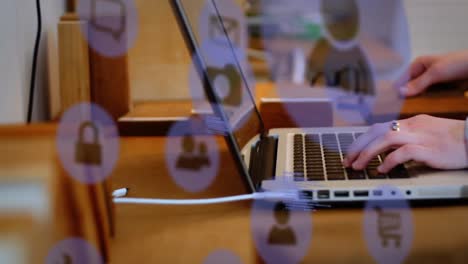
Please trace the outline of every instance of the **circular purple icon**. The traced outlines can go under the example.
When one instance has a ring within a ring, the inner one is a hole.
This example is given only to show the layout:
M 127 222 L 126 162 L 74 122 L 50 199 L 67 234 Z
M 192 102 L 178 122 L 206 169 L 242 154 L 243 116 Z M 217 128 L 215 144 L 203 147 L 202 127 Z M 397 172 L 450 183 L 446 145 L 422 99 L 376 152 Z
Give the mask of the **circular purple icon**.
M 233 46 L 243 51 L 247 50 L 248 46 L 248 34 L 247 21 L 244 12 L 239 4 L 234 0 L 215 0 L 217 1 L 207 0 L 199 18 L 199 36 L 202 42 L 209 42 L 211 41 L 218 42 L 223 45 L 229 40 Z
M 240 49 L 212 41 L 206 41 L 200 47 L 201 54 L 210 82 L 210 84 L 221 105 L 232 128 L 235 129 L 242 127 L 249 119 L 255 105 L 252 96 L 255 92 L 254 88 L 255 84 L 254 78 L 244 52 Z M 212 114 L 213 110 L 198 73 L 193 64 L 191 66 L 189 80 L 189 86 L 193 100 L 194 110 L 199 113 L 204 114 Z
M 357 43 L 348 49 L 341 49 L 331 46 L 326 57 L 326 61 L 324 67 L 326 69 L 324 73 L 320 73 L 313 77 L 315 79 L 310 85 L 319 87 L 314 87 L 320 90 L 320 86 L 326 91 L 326 96 L 333 104 L 335 111 L 339 114 L 338 118 L 345 121 L 348 125 L 355 125 L 372 123 L 372 115 L 377 97 L 377 93 L 382 89 L 376 84 L 374 71 L 365 51 Z M 311 58 L 324 55 L 312 53 Z M 398 95 L 397 90 L 389 90 L 394 94 Z M 318 81 L 321 77 L 323 82 Z M 400 101 L 398 96 L 395 98 Z
M 115 167 L 119 157 L 120 143 L 118 130 L 114 121 L 110 115 L 103 109 L 97 105 L 92 103 L 82 103 L 74 106 L 64 113 L 59 124 L 56 139 L 56 145 L 60 160 L 63 166 L 70 176 L 82 183 L 89 184 L 94 184 L 102 182 L 111 174 Z
M 56 264 L 58 263 L 69 264 L 87 263 L 92 264 L 105 264 L 102 257 L 96 248 L 85 240 L 80 238 L 71 238 L 62 241 L 52 248 L 49 253 L 46 259 L 45 264 Z
M 411 249 L 413 240 L 413 222 L 411 210 L 409 205 L 405 198 L 404 194 L 398 188 L 390 186 L 382 186 L 372 191 L 374 199 L 368 201 L 365 207 L 363 228 L 364 229 L 367 246 L 373 258 L 380 264 L 388 264 L 403 263 L 407 257 Z
M 246 18 L 241 6 L 232 0 L 219 0 L 215 1 L 206 1 L 198 22 L 199 24 L 198 28 L 200 40 L 200 55 L 204 65 L 210 81 L 210 85 L 213 89 L 221 105 L 232 128 L 235 130 L 244 125 L 254 108 L 253 98 L 255 82 L 255 78 L 248 62 L 246 53 L 248 42 L 248 34 Z M 189 83 L 195 111 L 204 114 L 213 112 L 199 74 L 193 64 L 190 70 Z
M 82 30 L 90 45 L 95 51 L 102 55 L 109 57 L 119 57 L 125 55 L 133 45 L 137 37 L 138 31 L 138 15 L 136 5 L 134 0 L 80 0 L 78 4 L 77 11 L 80 19 L 89 22 L 83 24 Z
M 311 104 L 307 99 L 319 99 L 328 100 L 333 107 L 333 117 L 335 124 L 360 125 L 392 120 L 399 116 L 403 102 L 399 95 L 398 86 L 395 82 L 403 72 L 410 58 L 409 34 L 403 7 L 400 1 L 387 1 L 390 3 L 365 3 L 356 0 L 338 1 L 318 0 L 314 1 L 298 0 L 265 1 L 263 8 L 265 19 L 262 23 L 263 43 L 268 55 L 268 62 L 277 87 L 278 96 L 285 101 L 297 101 L 285 104 L 286 111 L 298 127 L 309 127 L 318 125 L 311 121 L 310 113 L 314 112 L 320 114 L 326 110 L 317 111 L 311 106 L 302 106 L 306 103 Z M 380 23 L 384 19 L 387 23 Z
M 240 258 L 232 252 L 228 250 L 218 250 L 212 253 L 205 259 L 203 263 L 206 264 L 217 264 L 221 263 L 228 264 L 241 264 L 242 262 Z
M 219 148 L 214 135 L 199 135 L 200 129 L 203 125 L 202 121 L 192 120 L 191 125 L 183 121 L 174 124 L 170 130 L 166 142 L 166 163 L 171 176 L 177 185 L 187 191 L 195 193 L 203 191 L 210 186 L 218 174 L 220 162 Z
M 312 235 L 312 214 L 310 211 L 292 207 L 287 201 L 273 200 L 256 200 L 253 204 L 251 215 L 251 226 L 253 238 L 258 252 L 265 262 L 269 264 L 284 263 L 300 263 L 307 253 L 310 247 Z

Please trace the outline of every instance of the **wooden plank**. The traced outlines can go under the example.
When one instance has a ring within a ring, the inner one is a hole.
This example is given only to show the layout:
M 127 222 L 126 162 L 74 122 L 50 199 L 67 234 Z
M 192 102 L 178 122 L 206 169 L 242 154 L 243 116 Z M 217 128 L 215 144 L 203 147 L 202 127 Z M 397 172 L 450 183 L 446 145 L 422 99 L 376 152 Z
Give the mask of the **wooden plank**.
M 163 100 L 190 99 L 189 80 L 189 66 L 191 62 L 191 58 L 170 6 L 169 1 L 163 0 L 150 1 L 144 0 L 136 0 L 135 2 L 139 11 L 139 20 L 138 37 L 133 48 L 129 52 L 129 72 L 130 76 L 133 100 L 138 101 L 147 100 L 145 101 Z
M 105 57 L 94 50 L 90 48 L 90 69 L 91 93 L 92 101 L 107 110 L 108 113 L 116 120 L 130 111 L 131 104 L 130 93 L 128 69 L 127 60 L 127 56 L 125 56 L 114 58 Z
M 175 101 L 140 102 L 136 102 L 132 110 L 118 120 L 120 136 L 164 136 L 168 134 L 169 130 L 174 123 L 186 121 L 192 115 L 192 102 L 189 100 L 179 100 Z
M 38 259 L 44 259 L 55 244 L 65 239 L 76 237 L 81 237 L 97 247 L 107 262 L 109 249 L 111 230 L 111 222 L 113 211 L 108 207 L 110 196 L 109 190 L 104 188 L 104 184 L 96 185 L 88 185 L 80 183 L 68 175 L 58 160 L 55 144 L 56 134 L 56 125 L 37 125 L 33 126 L 0 126 L 0 166 L 0 185 L 6 181 L 24 183 L 44 183 L 49 203 L 45 218 L 35 229 L 39 229 L 40 238 L 33 241 L 38 247 L 36 255 Z
M 58 26 L 60 73 L 60 90 L 61 112 L 65 111 L 70 107 L 78 103 L 85 101 L 90 101 L 91 97 L 90 90 L 89 59 L 88 46 L 87 42 L 82 33 L 83 21 L 75 20 L 70 19 L 70 16 L 65 16 Z

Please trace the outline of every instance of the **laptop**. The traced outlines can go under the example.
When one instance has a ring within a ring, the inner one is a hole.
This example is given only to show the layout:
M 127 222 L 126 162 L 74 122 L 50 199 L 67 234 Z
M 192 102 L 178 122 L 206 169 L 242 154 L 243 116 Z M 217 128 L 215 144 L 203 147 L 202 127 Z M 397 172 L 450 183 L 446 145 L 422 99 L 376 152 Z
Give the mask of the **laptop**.
M 354 140 L 367 131 L 367 127 L 292 128 L 265 130 L 262 118 L 257 108 L 249 86 L 251 76 L 245 72 L 246 61 L 240 56 L 235 44 L 233 44 L 223 23 L 223 12 L 216 3 L 224 0 L 170 0 L 203 87 L 214 114 L 207 123 L 210 129 L 223 134 L 239 172 L 243 179 L 248 192 L 282 191 L 288 183 L 292 183 L 302 200 L 328 203 L 355 202 L 384 199 L 429 200 L 455 200 L 468 198 L 468 171 L 463 170 L 449 171 L 434 170 L 417 163 L 402 164 L 387 174 L 381 174 L 376 170 L 385 158 L 385 153 L 375 157 L 364 171 L 356 171 L 342 167 L 342 161 L 347 150 Z M 234 107 L 232 98 L 222 98 L 216 88 L 213 72 L 226 75 L 228 82 L 236 83 L 232 76 L 232 71 L 236 71 L 238 80 L 242 82 L 242 103 Z M 218 23 L 215 27 L 222 28 L 224 32 L 213 45 L 206 44 L 194 30 L 198 28 L 200 12 L 204 8 L 208 8 L 216 16 L 209 21 Z M 400 190 L 398 194 L 394 192 L 387 194 L 381 191 L 383 186 L 390 186 Z M 218 68 L 212 66 L 221 61 Z M 203 4 L 196 7 L 197 1 Z M 321 113 L 309 113 L 314 116 Z

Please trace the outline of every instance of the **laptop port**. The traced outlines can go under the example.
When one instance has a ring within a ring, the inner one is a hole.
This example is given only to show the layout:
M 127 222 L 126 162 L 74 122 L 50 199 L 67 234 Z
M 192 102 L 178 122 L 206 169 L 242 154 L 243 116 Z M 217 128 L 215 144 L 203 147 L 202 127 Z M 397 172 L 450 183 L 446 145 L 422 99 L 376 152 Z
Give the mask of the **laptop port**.
M 319 190 L 317 193 L 318 199 L 329 199 L 330 197 L 330 191 L 328 190 Z
M 313 191 L 301 191 L 299 194 L 300 199 L 303 200 L 313 200 Z
M 353 192 L 355 197 L 368 197 L 369 195 L 369 191 L 355 191 Z
M 374 195 L 372 196 L 382 196 L 383 195 L 383 191 L 381 190 L 373 190 L 372 194 Z
M 334 194 L 334 196 L 338 198 L 349 197 L 349 191 L 335 191 Z

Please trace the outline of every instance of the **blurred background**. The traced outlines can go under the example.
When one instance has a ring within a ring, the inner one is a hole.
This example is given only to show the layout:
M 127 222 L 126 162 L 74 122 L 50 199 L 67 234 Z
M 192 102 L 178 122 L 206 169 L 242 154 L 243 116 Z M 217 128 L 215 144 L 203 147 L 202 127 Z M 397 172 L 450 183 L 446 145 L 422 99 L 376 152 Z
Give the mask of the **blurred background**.
M 174 123 L 189 121 L 196 114 L 204 114 L 205 109 L 197 109 L 194 95 L 192 61 L 168 0 L 115 0 L 110 3 L 129 3 L 136 8 L 135 39 L 128 38 L 128 52 L 114 57 L 106 56 L 91 48 L 83 32 L 87 30 L 87 17 L 80 17 L 77 6 L 81 2 L 72 0 L 42 0 L 42 28 L 33 101 L 29 103 L 33 56 L 37 25 L 36 1 L 3 0 L 0 10 L 0 197 L 0 263 L 41 263 L 57 242 L 74 236 L 84 238 L 98 250 L 105 260 L 117 255 L 113 263 L 172 262 L 187 263 L 187 257 L 196 256 L 199 261 L 220 244 L 236 250 L 238 255 L 252 262 L 261 262 L 250 237 L 250 208 L 248 203 L 198 208 L 151 207 L 113 207 L 110 192 L 116 188 L 131 187 L 134 195 L 144 197 L 193 198 L 207 198 L 246 193 L 223 138 L 217 138 L 223 177 L 216 178 L 207 190 L 194 194 L 180 189 L 172 180 L 167 169 L 165 146 L 168 132 Z M 468 49 L 468 0 L 358 0 L 358 16 L 351 5 L 325 16 L 321 13 L 318 0 L 233 0 L 242 15 L 242 31 L 245 35 L 245 55 L 256 84 L 250 88 L 268 128 L 291 127 L 365 125 L 381 120 L 391 120 L 426 113 L 441 117 L 466 118 L 468 111 L 468 85 L 432 90 L 416 98 L 401 100 L 391 83 L 398 79 L 411 61 L 421 55 L 438 54 Z M 116 123 L 120 136 L 121 151 L 113 154 L 119 159 L 108 181 L 88 186 L 73 179 L 60 163 L 56 145 L 58 120 L 71 106 L 82 102 L 93 102 L 104 108 Z M 370 106 L 373 118 L 361 117 L 357 119 L 335 113 L 324 100 L 308 108 L 312 99 L 329 99 L 330 94 L 317 92 L 312 89 L 314 54 L 321 58 L 323 47 L 330 49 L 329 41 L 339 49 L 345 46 L 355 46 L 364 53 L 376 85 L 376 95 Z M 450 260 L 455 263 L 466 263 L 467 228 L 459 228 L 468 222 L 466 207 L 429 207 L 415 210 L 415 244 L 410 263 L 426 263 Z M 329 263 L 372 263 L 361 234 L 362 210 L 333 210 L 314 215 L 314 239 L 319 239 L 309 259 L 335 257 Z M 302 123 L 290 115 L 297 109 L 279 107 L 278 99 L 302 98 L 299 109 L 309 122 Z M 332 28 L 324 25 L 342 21 L 352 26 L 337 34 L 346 41 L 337 43 L 330 39 Z M 203 11 L 203 1 L 187 1 L 194 16 L 199 16 Z M 32 125 L 25 126 L 29 106 L 32 106 Z M 89 3 L 100 0 L 80 0 Z M 317 113 L 318 121 L 310 113 Z M 207 238 L 200 244 L 198 238 Z M 201 25 L 193 25 L 199 31 Z
M 136 0 L 139 21 L 138 36 L 135 44 L 130 50 L 128 56 L 128 77 L 132 105 L 149 101 L 190 99 L 191 95 L 187 84 L 190 61 L 167 0 L 148 1 Z M 35 3 L 31 2 L 5 0 L 1 12 L 2 22 L 0 28 L 2 34 L 0 71 L 2 83 L 0 102 L 0 123 L 25 123 L 31 67 L 31 63 L 36 27 Z M 412 58 L 426 54 L 436 54 L 463 49 L 468 46 L 468 31 L 464 12 L 468 7 L 468 2 L 459 0 L 403 0 L 404 11 L 407 15 L 411 54 Z M 58 0 L 43 2 L 43 13 L 44 21 L 43 40 L 40 48 L 39 65 L 37 81 L 38 85 L 35 98 L 34 121 L 44 121 L 54 119 L 60 111 L 60 98 L 59 55 L 57 29 L 60 18 L 66 11 L 67 2 Z M 266 47 L 259 38 L 260 34 L 259 22 L 265 22 L 264 15 L 275 13 L 274 3 L 280 6 L 282 1 L 248 1 L 238 0 L 239 4 L 245 11 L 248 16 L 249 32 L 249 56 L 257 78 L 261 81 L 271 79 L 270 67 L 265 61 L 266 55 L 261 51 Z M 277 28 L 274 20 L 267 23 L 275 32 L 288 35 L 289 39 L 305 40 L 310 43 L 319 38 L 321 33 L 317 14 L 302 13 L 287 23 L 283 23 Z M 390 27 L 382 17 L 382 23 L 363 24 L 382 29 Z M 292 4 L 290 10 L 281 10 L 285 15 L 297 13 Z M 368 7 L 367 12 L 371 14 L 380 8 Z M 383 38 L 389 35 L 381 33 Z M 167 76 L 179 76 L 175 78 Z

